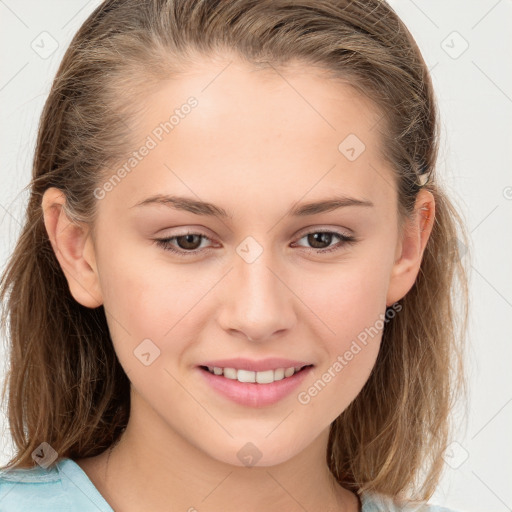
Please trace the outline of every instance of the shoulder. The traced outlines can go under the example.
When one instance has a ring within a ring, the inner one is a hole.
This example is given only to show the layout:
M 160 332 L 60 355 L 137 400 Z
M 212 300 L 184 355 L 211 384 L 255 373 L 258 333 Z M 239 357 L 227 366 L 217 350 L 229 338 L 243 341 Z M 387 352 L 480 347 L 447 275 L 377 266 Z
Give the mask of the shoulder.
M 364 492 L 360 495 L 362 506 L 362 512 L 462 512 L 444 507 L 423 502 L 416 501 L 400 502 L 388 496 L 382 494 L 369 492 Z
M 29 468 L 17 468 L 0 470 L 0 511 L 5 512 L 68 512 L 72 510 L 77 510 L 85 512 L 113 512 L 111 508 L 99 493 L 87 476 L 75 462 L 67 458 L 62 458 L 54 465 L 47 468 L 36 466 Z

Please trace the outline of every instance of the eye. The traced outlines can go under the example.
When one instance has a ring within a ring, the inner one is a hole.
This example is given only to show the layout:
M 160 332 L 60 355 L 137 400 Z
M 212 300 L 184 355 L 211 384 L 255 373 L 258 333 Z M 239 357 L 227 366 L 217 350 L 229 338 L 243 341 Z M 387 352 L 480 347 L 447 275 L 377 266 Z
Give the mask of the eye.
M 155 239 L 155 243 L 159 246 L 164 248 L 164 249 L 184 257 L 199 254 L 197 253 L 202 252 L 206 249 L 198 249 L 196 248 L 199 238 L 199 243 L 201 238 L 208 240 L 211 240 L 205 235 L 200 233 L 186 232 L 188 233 L 162 239 Z M 172 243 L 176 239 L 178 246 L 178 250 Z
M 211 239 L 202 233 L 189 232 L 161 239 L 155 239 L 154 242 L 159 246 L 166 250 L 184 257 L 193 256 L 205 251 L 209 251 L 212 247 L 200 248 L 202 239 L 211 241 Z M 340 232 L 332 231 L 320 231 L 312 231 L 302 236 L 299 240 L 306 239 L 313 247 L 311 251 L 321 254 L 341 250 L 343 246 L 353 244 L 359 241 L 354 237 Z M 330 247 L 334 237 L 340 240 L 336 245 Z M 172 243 L 175 241 L 178 247 Z M 327 248 L 320 246 L 327 245 Z
M 347 244 L 351 245 L 357 242 L 356 238 L 350 235 L 347 235 L 343 233 L 334 231 L 321 230 L 319 231 L 311 231 L 299 239 L 307 239 L 307 242 L 313 246 L 313 251 L 320 254 L 332 252 L 340 250 Z M 333 246 L 324 248 L 320 247 L 324 245 L 329 246 L 333 240 L 333 236 L 338 238 L 340 242 Z

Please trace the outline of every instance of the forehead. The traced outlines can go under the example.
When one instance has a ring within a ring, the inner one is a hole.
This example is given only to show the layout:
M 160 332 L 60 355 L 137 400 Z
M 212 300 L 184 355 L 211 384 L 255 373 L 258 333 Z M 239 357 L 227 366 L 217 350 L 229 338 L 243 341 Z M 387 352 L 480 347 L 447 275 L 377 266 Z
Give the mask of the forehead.
M 291 64 L 284 68 L 259 69 L 235 60 L 217 61 L 205 60 L 178 77 L 161 82 L 155 90 L 140 100 L 143 107 L 137 123 L 135 147 L 139 147 L 151 139 L 153 147 L 137 166 L 138 171 L 130 174 L 126 189 L 141 199 L 141 195 L 168 191 L 193 192 L 202 197 L 212 198 L 217 187 L 223 188 L 223 198 L 230 191 L 250 196 L 253 191 L 273 193 L 278 190 L 298 200 L 307 193 L 310 200 L 329 191 L 368 197 L 378 204 L 380 194 L 392 194 L 389 174 L 380 155 L 380 137 L 376 126 L 381 116 L 374 104 L 345 82 L 329 78 L 322 70 L 298 63 Z M 194 98 L 195 106 L 189 107 L 190 98 Z
M 208 134 L 209 140 L 217 133 L 219 142 L 228 130 L 235 145 L 246 143 L 255 150 L 255 144 L 249 142 L 276 136 L 309 140 L 313 143 L 322 139 L 329 143 L 345 137 L 348 129 L 370 144 L 376 143 L 377 131 L 371 133 L 381 116 L 373 102 L 359 93 L 345 81 L 328 77 L 327 71 L 301 63 L 288 64 L 285 68 L 268 67 L 261 69 L 236 61 L 204 61 L 196 64 L 195 68 L 172 79 L 162 82 L 155 92 L 141 99 L 146 111 L 142 133 L 148 132 L 156 119 L 165 120 L 189 98 L 193 96 L 198 104 L 188 122 L 179 130 L 183 135 L 198 128 L 203 129 L 195 135 Z M 234 129 L 245 129 L 236 134 L 236 140 L 232 138 Z

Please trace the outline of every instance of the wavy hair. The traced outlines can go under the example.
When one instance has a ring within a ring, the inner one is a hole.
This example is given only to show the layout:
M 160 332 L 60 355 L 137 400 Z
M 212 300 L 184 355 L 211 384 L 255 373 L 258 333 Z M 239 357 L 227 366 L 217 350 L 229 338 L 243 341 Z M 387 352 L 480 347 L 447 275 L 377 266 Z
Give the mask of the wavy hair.
M 410 32 L 391 7 L 382 0 L 107 0 L 95 9 L 75 35 L 60 64 L 40 118 L 27 209 L 21 233 L 1 279 L 2 327 L 7 334 L 9 361 L 3 393 L 8 399 L 7 416 L 16 453 L 4 468 L 33 467 L 32 452 L 45 440 L 63 457 L 82 458 L 97 455 L 114 443 L 127 424 L 130 412 L 129 383 L 113 348 L 103 307 L 87 308 L 75 301 L 45 231 L 41 201 L 46 188 L 59 187 L 66 195 L 66 211 L 71 219 L 95 225 L 97 201 L 92 191 L 107 178 L 108 170 L 123 161 L 130 146 L 137 120 L 136 102 L 165 79 L 175 78 L 193 68 L 198 58 L 215 58 L 233 55 L 260 69 L 281 68 L 294 61 L 327 71 L 331 77 L 349 84 L 371 101 L 382 117 L 378 125 L 384 158 L 392 165 L 397 191 L 400 226 L 412 215 L 418 191 L 423 187 L 435 195 L 435 221 L 414 287 L 399 301 L 402 309 L 385 327 L 378 359 L 361 392 L 331 425 L 326 461 L 340 485 L 357 492 L 371 490 L 388 495 L 430 499 L 443 470 L 443 454 L 451 437 L 451 409 L 466 389 L 463 352 L 468 314 L 468 274 L 461 250 L 469 246 L 465 223 L 436 175 L 439 136 L 438 110 L 429 71 Z

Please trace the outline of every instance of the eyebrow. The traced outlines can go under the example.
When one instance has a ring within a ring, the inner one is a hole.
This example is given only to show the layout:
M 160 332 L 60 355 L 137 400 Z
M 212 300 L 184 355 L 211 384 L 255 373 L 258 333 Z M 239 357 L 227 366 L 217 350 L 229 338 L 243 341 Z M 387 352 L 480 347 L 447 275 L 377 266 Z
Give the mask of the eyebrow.
M 147 198 L 135 204 L 130 208 L 151 205 L 164 205 L 174 209 L 186 211 L 193 214 L 232 219 L 233 215 L 222 208 L 211 203 L 193 199 L 188 197 L 157 194 Z M 286 213 L 287 216 L 300 217 L 309 216 L 321 213 L 332 211 L 340 208 L 353 206 L 366 207 L 370 208 L 375 206 L 371 201 L 342 195 L 318 201 L 306 203 L 296 204 Z

